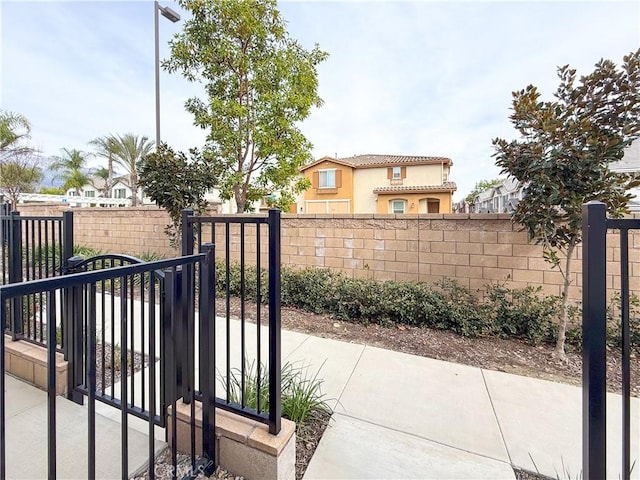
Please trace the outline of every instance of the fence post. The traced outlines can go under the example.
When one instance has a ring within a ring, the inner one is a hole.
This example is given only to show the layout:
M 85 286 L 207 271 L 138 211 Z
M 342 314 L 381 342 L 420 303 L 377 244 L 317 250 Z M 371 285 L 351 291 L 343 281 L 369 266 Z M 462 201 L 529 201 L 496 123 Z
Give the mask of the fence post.
M 73 258 L 74 244 L 74 234 L 73 211 L 65 211 L 63 214 L 62 226 L 63 228 L 61 269 L 66 267 L 69 259 Z
M 269 432 L 274 435 L 279 433 L 281 428 L 281 414 L 282 410 L 281 399 L 281 319 L 280 315 L 281 289 L 281 212 L 277 209 L 270 209 L 268 214 L 269 236 L 269 363 Z
M 202 252 L 207 256 L 200 263 L 199 289 L 200 295 L 199 324 L 199 358 L 200 372 L 199 383 L 202 396 L 202 435 L 203 455 L 207 460 L 207 474 L 210 475 L 215 468 L 216 463 L 215 454 L 215 414 L 216 380 L 215 376 L 216 366 L 215 305 L 214 285 L 215 279 L 215 266 L 214 247 L 212 243 L 202 244 Z
M 193 209 L 183 209 L 182 212 L 181 226 L 182 230 L 182 256 L 194 254 L 194 227 L 193 222 L 189 222 L 189 217 L 193 217 L 194 213 Z
M 82 287 L 71 287 L 63 291 L 62 339 L 64 356 L 69 363 L 68 374 L 68 385 L 67 398 L 81 405 L 84 401 L 84 395 L 76 391 L 76 387 L 82 385 L 84 378 L 83 363 L 83 314 L 84 310 L 83 303 Z M 65 266 L 62 273 L 71 274 L 78 272 L 78 266 L 84 259 L 79 256 L 73 256 L 65 260 Z
M 23 281 L 22 248 L 22 224 L 19 211 L 12 211 L 11 213 L 8 252 L 8 271 L 9 283 L 19 283 Z M 11 300 L 11 309 L 10 320 L 12 339 L 14 342 L 22 332 L 23 328 L 23 308 L 22 297 L 17 297 Z
M 583 313 L 582 318 L 583 340 L 583 389 L 582 393 L 583 405 L 582 445 L 583 449 L 583 478 L 587 480 L 606 479 L 606 236 L 607 230 L 606 205 L 600 202 L 591 201 L 582 206 L 583 262 Z

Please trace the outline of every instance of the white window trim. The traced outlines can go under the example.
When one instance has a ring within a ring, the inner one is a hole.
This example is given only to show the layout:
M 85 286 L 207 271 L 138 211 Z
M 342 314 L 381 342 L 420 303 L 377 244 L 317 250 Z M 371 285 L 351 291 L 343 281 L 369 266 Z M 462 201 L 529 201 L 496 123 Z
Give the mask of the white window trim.
M 318 188 L 321 189 L 337 188 L 336 177 L 336 173 L 337 169 L 333 168 L 335 169 L 324 169 L 318 170 L 319 174 L 318 179 Z M 324 186 L 321 185 L 321 181 L 322 175 L 320 174 L 324 172 L 325 173 L 329 172 L 333 172 L 333 185 L 331 186 L 326 185 Z
M 393 200 L 389 200 L 389 207 L 390 213 L 395 214 L 405 214 L 407 209 L 407 201 L 403 199 L 391 199 Z M 394 206 L 395 201 L 396 202 L 402 202 L 403 210 L 402 212 L 396 212 Z
M 398 166 L 391 167 L 392 169 L 392 178 L 393 180 L 397 180 L 402 179 L 402 168 Z M 397 172 L 397 177 L 396 175 Z

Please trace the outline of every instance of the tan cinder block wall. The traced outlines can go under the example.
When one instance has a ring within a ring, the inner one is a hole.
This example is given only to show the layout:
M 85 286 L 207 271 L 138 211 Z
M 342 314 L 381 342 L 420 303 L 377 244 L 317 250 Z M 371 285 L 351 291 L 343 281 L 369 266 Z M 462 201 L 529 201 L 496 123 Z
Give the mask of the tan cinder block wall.
M 174 256 L 180 253 L 176 250 L 172 249 L 169 245 L 168 237 L 164 233 L 165 226 L 171 223 L 165 211 L 158 207 L 137 207 L 135 208 L 72 208 L 74 215 L 74 244 L 88 246 L 110 253 L 124 253 L 134 255 L 139 255 L 145 252 L 154 252 L 167 256 Z M 61 205 L 21 204 L 18 209 L 23 216 L 61 216 L 64 211 L 68 211 L 69 207 Z
M 529 242 L 526 233 L 505 214 L 431 214 L 409 215 L 367 214 L 314 215 L 310 214 L 282 214 L 282 264 L 300 267 L 324 267 L 343 272 L 350 277 L 371 278 L 379 281 L 392 280 L 406 280 L 432 282 L 450 278 L 473 290 L 482 290 L 487 283 L 503 283 L 510 287 L 541 286 L 546 295 L 561 295 L 562 275 L 542 258 L 542 247 Z M 175 257 L 179 252 L 170 248 L 163 227 L 169 223 L 168 215 L 157 206 L 136 208 L 73 208 L 76 244 L 90 246 L 107 252 L 137 254 L 149 251 Z M 260 249 L 257 248 L 255 225 L 245 225 L 243 242 L 239 225 L 232 225 L 229 231 L 229 255 L 234 260 L 240 260 L 242 254 L 246 263 L 255 264 L 259 260 L 263 268 L 268 265 L 268 232 L 265 224 L 260 227 Z M 611 291 L 620 289 L 619 265 L 620 253 L 618 235 L 610 233 L 607 240 L 607 288 Z M 630 241 L 630 287 L 640 295 L 640 234 L 632 231 Z M 209 225 L 201 233 L 203 242 L 215 241 L 217 258 L 225 258 L 225 226 L 218 223 L 214 233 Z M 581 300 L 582 253 L 579 248 L 570 273 L 572 281 L 568 296 L 575 300 Z M 21 215 L 61 215 L 67 206 L 20 205 Z M 244 254 L 240 244 L 244 242 Z

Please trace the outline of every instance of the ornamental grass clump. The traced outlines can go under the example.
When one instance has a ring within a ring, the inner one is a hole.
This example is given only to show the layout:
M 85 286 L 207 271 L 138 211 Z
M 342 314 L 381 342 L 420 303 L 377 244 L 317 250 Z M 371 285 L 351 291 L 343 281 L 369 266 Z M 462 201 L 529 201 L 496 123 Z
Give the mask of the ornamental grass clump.
M 291 362 L 286 362 L 281 369 L 282 416 L 294 422 L 299 427 L 318 413 L 332 413 L 327 401 L 321 390 L 324 380 L 318 377 L 322 366 L 312 375 L 309 365 L 294 366 Z M 241 404 L 244 396 L 244 405 L 253 409 L 257 409 L 260 398 L 260 411 L 269 411 L 269 378 L 267 365 L 261 364 L 259 376 L 256 361 L 245 362 L 244 389 L 241 369 L 231 369 L 229 381 L 229 400 L 234 403 Z M 226 391 L 226 379 L 222 378 L 223 387 Z

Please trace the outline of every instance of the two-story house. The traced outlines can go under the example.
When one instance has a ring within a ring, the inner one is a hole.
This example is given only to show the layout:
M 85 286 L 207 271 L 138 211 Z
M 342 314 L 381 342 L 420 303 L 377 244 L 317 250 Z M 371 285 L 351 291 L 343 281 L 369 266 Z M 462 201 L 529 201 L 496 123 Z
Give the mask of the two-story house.
M 297 213 L 394 213 L 398 214 L 427 213 L 450 213 L 452 209 L 452 196 L 457 186 L 449 180 L 452 161 L 444 157 L 381 155 L 358 155 L 353 157 L 341 158 L 324 157 L 301 168 L 301 174 L 311 181 L 311 187 L 298 197 L 296 207 Z

